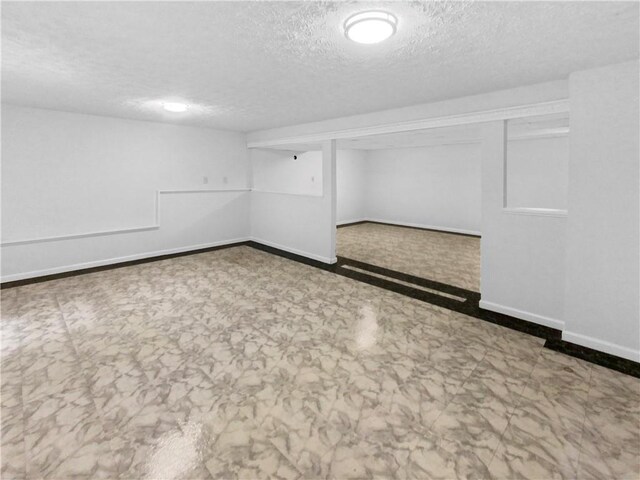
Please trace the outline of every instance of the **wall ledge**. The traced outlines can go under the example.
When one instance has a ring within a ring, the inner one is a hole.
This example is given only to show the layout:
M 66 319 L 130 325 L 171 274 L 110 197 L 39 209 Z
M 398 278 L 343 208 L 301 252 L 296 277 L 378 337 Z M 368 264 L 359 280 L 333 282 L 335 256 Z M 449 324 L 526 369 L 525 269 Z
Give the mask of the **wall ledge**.
M 73 239 L 111 235 L 133 233 L 160 229 L 160 195 L 175 194 L 190 194 L 213 193 L 229 193 L 250 192 L 251 190 L 247 188 L 240 189 L 199 189 L 177 190 L 160 190 L 156 191 L 155 208 L 155 223 L 147 226 L 99 231 L 72 234 L 44 237 L 3 241 L 0 245 L 2 247 L 61 241 Z
M 535 208 L 510 208 L 506 207 L 502 209 L 502 213 L 506 214 L 517 215 L 527 215 L 534 216 L 553 217 L 566 218 L 568 215 L 568 211 L 561 209 Z

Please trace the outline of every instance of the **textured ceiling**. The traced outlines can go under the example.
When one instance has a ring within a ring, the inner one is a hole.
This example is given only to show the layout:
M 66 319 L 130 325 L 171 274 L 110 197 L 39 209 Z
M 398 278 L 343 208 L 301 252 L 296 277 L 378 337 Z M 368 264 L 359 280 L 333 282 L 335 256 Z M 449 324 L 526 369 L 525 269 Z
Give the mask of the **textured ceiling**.
M 248 131 L 344 116 L 462 96 L 568 77 L 569 72 L 638 58 L 639 3 L 595 2 L 385 2 L 77 2 L 22 3 L 2 2 L 2 95 L 5 102 L 53 109 Z M 391 11 L 399 18 L 397 35 L 380 45 L 357 45 L 345 39 L 341 25 L 350 14 L 373 6 Z M 194 106 L 187 114 L 171 115 L 160 111 L 161 100 L 182 100 Z

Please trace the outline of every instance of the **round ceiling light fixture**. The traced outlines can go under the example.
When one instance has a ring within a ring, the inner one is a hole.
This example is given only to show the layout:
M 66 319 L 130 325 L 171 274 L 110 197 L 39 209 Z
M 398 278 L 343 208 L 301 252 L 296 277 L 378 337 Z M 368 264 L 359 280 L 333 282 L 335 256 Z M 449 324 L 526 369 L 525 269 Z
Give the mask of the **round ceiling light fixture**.
M 163 105 L 164 110 L 175 113 L 180 113 L 184 112 L 188 110 L 188 106 L 186 104 L 177 102 L 164 102 Z
M 397 22 L 397 18 L 393 15 L 389 13 L 380 11 L 366 11 L 354 15 L 348 18 L 344 24 L 345 34 L 347 38 L 355 42 L 363 44 L 373 44 L 381 42 L 389 38 L 396 32 Z

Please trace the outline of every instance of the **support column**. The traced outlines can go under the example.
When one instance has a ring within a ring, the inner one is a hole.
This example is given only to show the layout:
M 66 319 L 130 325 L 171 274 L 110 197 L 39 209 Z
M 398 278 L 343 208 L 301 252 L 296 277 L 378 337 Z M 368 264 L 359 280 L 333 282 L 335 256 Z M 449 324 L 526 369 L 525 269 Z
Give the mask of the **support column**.
M 323 219 L 322 217 L 323 230 L 327 232 L 329 236 L 328 249 L 326 256 L 332 260 L 331 263 L 337 263 L 336 252 L 336 198 L 337 194 L 336 183 L 336 140 L 327 140 L 322 143 L 322 162 L 323 184 Z
M 482 164 L 481 193 L 482 210 L 481 229 L 482 234 L 481 241 L 481 298 L 487 298 L 496 282 L 496 271 L 492 269 L 497 264 L 496 257 L 501 254 L 499 244 L 502 240 L 500 237 L 501 229 L 499 225 L 499 217 L 506 200 L 506 137 L 507 121 L 501 120 L 488 123 L 483 126 L 482 155 Z

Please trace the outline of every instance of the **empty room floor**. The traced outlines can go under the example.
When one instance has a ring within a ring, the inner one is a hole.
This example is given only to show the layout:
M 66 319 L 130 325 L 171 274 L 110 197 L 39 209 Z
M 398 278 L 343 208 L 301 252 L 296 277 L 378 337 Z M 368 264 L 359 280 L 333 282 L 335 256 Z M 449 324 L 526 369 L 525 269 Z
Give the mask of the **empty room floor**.
M 264 252 L 242 246 L 2 290 L 2 478 L 373 478 L 636 478 L 638 473 L 640 380 L 543 348 L 543 340 Z
M 338 228 L 337 233 L 337 255 L 404 273 L 477 292 L 480 292 L 480 238 L 478 237 L 367 222 Z

